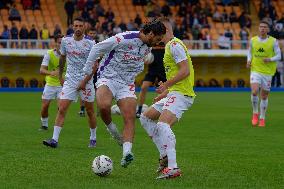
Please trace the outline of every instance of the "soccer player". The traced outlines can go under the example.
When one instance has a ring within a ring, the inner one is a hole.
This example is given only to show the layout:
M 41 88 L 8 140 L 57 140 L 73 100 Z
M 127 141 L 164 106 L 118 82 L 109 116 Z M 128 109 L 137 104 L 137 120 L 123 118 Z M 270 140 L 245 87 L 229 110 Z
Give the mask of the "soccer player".
M 141 90 L 141 91 L 139 94 L 138 105 L 138 109 L 136 115 L 137 119 L 138 117 L 139 119 L 142 112 L 142 108 L 145 101 L 147 92 L 149 87 L 155 83 L 156 81 L 160 82 L 159 81 L 165 82 L 166 80 L 165 70 L 163 65 L 162 54 L 161 56 L 158 52 L 154 54 L 154 56 L 155 58 L 153 63 L 149 64 L 148 65 L 148 70 L 142 83 Z
M 40 73 L 45 76 L 45 80 L 46 82 L 42 96 L 41 117 L 41 130 L 47 130 L 48 128 L 48 110 L 52 99 L 59 99 L 60 93 L 62 89 L 59 78 L 59 69 L 58 71 L 59 64 L 60 50 L 59 52 L 61 41 L 63 37 L 62 35 L 58 35 L 54 37 L 55 43 L 55 48 L 53 49 L 48 50 L 46 54 L 44 56 L 40 69 Z
M 257 123 L 259 127 L 265 127 L 265 116 L 268 104 L 268 97 L 271 85 L 272 76 L 276 73 L 277 61 L 281 60 L 281 53 L 278 42 L 276 39 L 268 35 L 269 29 L 269 24 L 265 21 L 261 21 L 259 25 L 259 35 L 255 36 L 251 39 L 247 59 L 247 68 L 251 69 L 250 79 L 251 91 L 251 100 L 253 112 L 252 121 L 252 125 L 256 127 Z M 261 97 L 260 106 L 260 116 L 259 113 L 259 98 L 258 96 L 260 92 L 260 99 Z
M 132 146 L 134 135 L 135 117 L 137 101 L 136 100 L 134 80 L 136 76 L 143 71 L 144 65 L 144 58 L 149 52 L 150 54 L 151 47 L 160 42 L 166 32 L 165 26 L 159 21 L 153 21 L 148 23 L 139 31 L 134 31 L 121 33 L 107 39 L 93 46 L 84 69 L 87 75 L 91 74 L 94 61 L 103 54 L 103 58 L 100 62 L 97 74 L 98 76 L 96 96 L 97 105 L 100 111 L 100 115 L 112 137 L 118 141 L 118 143 L 123 145 L 123 157 L 120 164 L 124 167 L 128 166 L 134 158 L 132 151 Z M 116 100 L 121 112 L 124 121 L 123 140 L 111 118 L 111 107 L 113 98 Z
M 157 147 L 160 153 L 159 167 L 157 172 L 162 172 L 160 176 L 156 179 L 161 179 L 174 178 L 180 176 L 181 172 L 177 165 L 176 158 L 176 151 L 175 146 L 176 142 L 176 138 L 171 128 L 182 116 L 185 111 L 190 108 L 194 101 L 195 95 L 193 88 L 194 82 L 194 72 L 192 62 L 186 46 L 180 39 L 174 37 L 172 27 L 168 19 L 162 17 L 161 20 L 167 28 L 167 32 L 163 40 L 166 45 L 165 48 L 165 52 L 163 60 L 166 74 L 167 82 L 160 82 L 159 86 L 156 90 L 159 95 L 154 100 L 154 104 L 143 113 L 140 118 L 140 122 Z M 159 120 L 156 124 L 155 120 Z
M 76 18 L 73 23 L 74 34 L 72 36 L 68 36 L 62 39 L 60 51 L 61 54 L 60 59 L 59 78 L 63 86 L 60 98 L 59 104 L 59 108 L 55 122 L 53 135 L 52 139 L 44 140 L 43 143 L 44 145 L 56 148 L 58 144 L 59 135 L 63 126 L 66 113 L 69 107 L 72 102 L 77 100 L 78 95 L 85 101 L 85 105 L 88 117 L 88 121 L 91 133 L 89 147 L 96 147 L 96 119 L 93 106 L 95 94 L 93 82 L 91 80 L 85 83 L 80 82 L 84 79 L 85 73 L 84 75 L 83 69 L 90 51 L 94 43 L 94 42 L 84 35 L 84 22 L 82 18 Z M 63 61 L 64 63 L 67 58 L 67 69 L 65 78 L 65 82 L 62 77 L 63 67 Z M 90 78 L 93 76 L 90 74 Z
M 79 99 L 80 103 L 80 111 L 77 113 L 81 116 L 79 117 L 85 117 L 85 107 L 84 102 L 81 98 Z M 92 26 L 92 29 L 91 27 L 87 33 L 87 37 L 88 36 L 94 41 L 95 41 L 96 35 L 95 27 L 94 29 Z M 96 83 L 97 79 L 96 71 L 93 76 L 94 80 L 93 79 L 94 84 Z

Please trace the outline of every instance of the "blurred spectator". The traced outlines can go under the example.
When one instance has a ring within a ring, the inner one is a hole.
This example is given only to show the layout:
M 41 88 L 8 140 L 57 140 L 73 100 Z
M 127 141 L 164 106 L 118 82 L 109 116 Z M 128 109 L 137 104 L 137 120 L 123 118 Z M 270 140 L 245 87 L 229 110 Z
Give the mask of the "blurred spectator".
M 137 30 L 136 24 L 135 24 L 133 19 L 130 19 L 129 23 L 127 23 L 127 30 L 129 31 L 133 31 Z
M 184 2 L 183 1 L 179 7 L 178 12 L 178 14 L 179 16 L 184 17 L 187 15 L 187 8 Z
M 169 15 L 173 15 L 172 14 L 169 6 L 166 0 L 165 3 L 161 8 L 161 14 L 166 17 L 171 16 Z
M 192 27 L 198 26 L 199 28 L 200 24 L 199 19 L 198 17 L 198 14 L 196 13 L 194 13 L 192 23 Z
M 12 22 L 12 26 L 10 31 L 11 35 L 11 39 L 14 40 L 18 40 L 19 36 L 19 32 L 17 27 L 15 23 L 16 22 Z M 17 49 L 18 47 L 18 43 L 17 41 L 13 42 L 15 41 L 11 42 L 11 48 L 14 48 L 14 45 Z
M 227 38 L 229 38 L 230 46 L 232 49 L 232 46 L 233 34 L 229 27 L 227 27 L 224 32 L 224 36 Z
M 101 23 L 101 27 L 103 31 L 107 31 L 108 33 L 108 23 L 109 23 L 107 19 L 108 18 L 104 18 L 104 20 L 102 24 Z
M 102 33 L 98 34 L 98 41 L 100 42 L 110 37 L 108 35 L 107 32 L 108 31 L 103 31 Z
M 238 20 L 237 15 L 232 6 L 231 14 L 230 12 L 229 19 L 230 23 L 237 22 Z
M 4 25 L 2 35 L 1 33 L 1 38 L 0 39 L 2 39 L 6 40 L 10 39 L 10 30 L 9 30 L 7 25 Z M 0 44 L 4 47 L 2 48 L 7 48 L 7 42 L 3 42 Z
M 40 32 L 40 38 L 43 40 L 48 40 L 50 37 L 49 30 L 47 29 L 47 25 L 45 24 L 43 24 L 43 27 L 41 31 Z M 49 42 L 47 41 L 43 41 L 42 44 L 42 48 L 45 49 L 45 48 L 49 49 Z
M 204 42 L 204 49 L 211 49 L 212 48 L 211 41 L 211 37 L 209 33 L 207 32 L 209 31 L 205 31 L 203 37 L 202 38 Z
M 241 28 L 244 27 L 250 28 L 251 26 L 251 20 L 248 14 L 247 14 L 243 11 L 240 16 L 239 19 L 239 23 Z
M 80 11 L 84 10 L 84 8 L 86 8 L 87 11 L 87 7 L 85 7 L 85 4 L 86 3 L 85 0 L 78 0 L 77 3 L 77 9 Z
M 108 21 L 113 21 L 115 16 L 111 8 L 110 7 L 106 13 L 105 12 L 105 17 L 106 17 Z
M 99 3 L 95 5 L 95 9 L 99 17 L 100 16 L 105 16 L 105 11 L 103 7 L 102 8 L 101 3 L 100 5 Z
M 265 17 L 266 13 L 268 10 L 265 6 L 265 4 L 264 3 L 260 3 L 260 6 L 258 14 L 259 19 L 261 20 Z
M 198 79 L 196 82 L 195 86 L 198 87 L 206 87 L 206 85 L 203 79 Z
M 21 17 L 19 12 L 16 8 L 16 4 L 13 4 L 9 11 L 9 15 L 8 19 L 11 21 L 16 21 L 14 20 L 21 21 Z
M 223 10 L 222 16 L 223 22 L 229 22 L 229 17 L 227 12 L 225 8 Z
M 25 10 L 30 9 L 32 9 L 32 0 L 22 0 L 23 9 Z
M 242 40 L 241 45 L 241 49 L 247 49 L 247 44 L 249 37 L 249 32 L 247 28 L 246 27 L 242 27 L 244 28 L 241 28 L 239 35 L 240 39 Z
M 136 14 L 136 16 L 134 20 L 135 24 L 136 23 L 139 28 L 140 28 L 141 24 L 142 24 L 142 20 L 139 14 Z
M 40 9 L 40 0 L 32 0 L 32 6 L 34 10 Z
M 21 48 L 28 48 L 28 43 L 27 41 L 29 37 L 29 32 L 25 24 L 23 24 L 21 30 L 20 28 L 19 36 L 20 40 L 24 40 L 25 41 L 21 41 Z
M 74 4 L 71 0 L 67 0 L 67 1 L 64 6 L 65 12 L 66 10 L 67 18 L 67 25 L 72 24 L 73 22 L 73 15 L 75 10 L 74 5 Z
M 115 35 L 122 32 L 121 28 L 116 24 L 115 25 L 113 29 L 113 31 L 114 35 Z
M 95 5 L 93 0 L 87 0 L 85 4 L 85 8 L 86 6 L 88 11 L 93 9 Z
M 57 24 L 56 23 L 55 28 L 53 33 L 53 37 L 58 36 L 60 35 L 58 34 L 62 34 L 62 32 L 60 26 Z
M 88 13 L 87 7 L 85 7 L 82 9 L 81 16 L 85 21 L 88 21 L 90 18 L 89 11 Z
M 229 49 L 230 47 L 230 39 L 224 36 L 222 32 L 221 34 L 220 32 L 219 37 L 217 41 L 218 45 L 220 49 Z
M 194 25 L 192 29 L 192 34 L 194 42 L 193 43 L 193 49 L 198 49 L 200 48 L 199 43 L 197 40 L 200 40 L 202 38 L 201 33 L 199 26 L 200 25 Z
M 122 19 L 120 24 L 119 25 L 120 29 L 121 27 L 122 32 L 125 32 L 127 29 L 127 27 L 123 19 Z
M 67 37 L 68 36 L 74 33 L 73 27 L 71 23 L 68 27 L 67 31 L 66 32 Z
M 217 80 L 213 78 L 209 80 L 209 87 L 220 87 L 220 86 Z
M 37 40 L 38 38 L 38 31 L 36 29 L 34 24 L 32 24 L 32 27 L 29 33 L 29 38 L 32 40 Z M 35 41 L 31 41 L 31 48 L 36 48 L 36 42 Z
M 213 15 L 213 21 L 217 22 L 221 22 L 223 20 L 222 16 L 218 10 L 216 9 L 218 8 L 216 8 Z

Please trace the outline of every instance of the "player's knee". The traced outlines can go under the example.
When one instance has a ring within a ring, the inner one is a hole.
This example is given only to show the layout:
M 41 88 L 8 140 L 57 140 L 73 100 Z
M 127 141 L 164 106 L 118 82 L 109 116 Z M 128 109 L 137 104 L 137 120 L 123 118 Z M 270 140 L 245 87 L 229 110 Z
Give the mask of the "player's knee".
M 251 94 L 254 96 L 257 96 L 258 94 L 258 90 L 252 90 Z
M 90 117 L 94 115 L 94 110 L 91 108 L 87 108 L 86 111 L 88 116 Z

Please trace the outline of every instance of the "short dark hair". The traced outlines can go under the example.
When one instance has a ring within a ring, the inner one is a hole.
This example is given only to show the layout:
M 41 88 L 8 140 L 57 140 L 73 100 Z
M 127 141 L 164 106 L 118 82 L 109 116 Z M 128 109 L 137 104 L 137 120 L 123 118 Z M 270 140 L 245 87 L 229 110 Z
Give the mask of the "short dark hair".
M 167 34 L 166 33 L 166 28 L 163 23 L 159 20 L 158 19 L 154 19 L 153 21 L 146 23 L 143 27 L 141 31 L 145 34 L 147 34 L 151 32 L 156 36 L 161 35 Z
M 266 20 L 262 20 L 261 19 L 260 24 L 266 24 L 269 28 L 270 26 L 270 25 Z
M 86 21 L 81 17 L 76 17 L 78 18 L 75 18 L 73 22 L 77 21 L 84 22 Z
M 91 27 L 88 31 L 96 31 L 95 27 Z
M 65 36 L 61 34 L 58 34 L 54 36 L 54 39 L 56 43 L 59 38 L 63 38 Z

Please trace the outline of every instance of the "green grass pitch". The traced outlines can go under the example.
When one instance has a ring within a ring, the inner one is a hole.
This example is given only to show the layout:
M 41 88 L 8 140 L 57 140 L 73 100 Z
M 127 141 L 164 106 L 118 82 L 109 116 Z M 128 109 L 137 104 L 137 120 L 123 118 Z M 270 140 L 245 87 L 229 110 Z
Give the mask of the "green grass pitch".
M 226 189 L 237 188 L 269 188 L 276 189 L 284 188 L 284 93 L 275 92 L 270 94 L 266 128 L 253 128 L 250 124 L 251 115 L 250 94 L 246 92 L 211 93 L 199 92 L 194 104 L 190 110 L 185 113 L 181 121 L 173 127 L 177 140 L 177 156 L 178 164 L 183 173 L 182 177 L 171 180 L 155 180 L 158 155 L 157 150 L 137 120 L 136 125 L 136 134 L 133 149 L 135 160 L 127 169 L 120 167 L 120 161 L 122 154 L 122 150 L 109 136 L 100 118 L 98 117 L 97 148 L 93 149 L 88 148 L 89 131 L 86 118 L 79 117 L 77 113 L 79 109 L 78 103 L 72 105 L 67 115 L 64 128 L 61 133 L 59 141 L 59 148 L 51 149 L 42 145 L 42 140 L 52 137 L 53 125 L 57 106 L 53 102 L 50 112 L 49 123 L 50 129 L 46 132 L 39 132 L 41 93 L 0 93 L 0 188 L 40 188 L 45 189 L 62 188 L 88 188 L 97 189 L 104 188 L 108 189 L 117 188 L 169 189 L 184 188 L 222 188 Z M 111 157 L 114 162 L 114 170 L 109 177 L 101 178 L 93 174 L 91 170 L 91 163 L 94 158 L 102 154 Z M 122 121 L 120 116 L 113 116 L 114 120 L 121 130 Z M 150 92 L 147 99 L 149 104 L 155 93 Z

